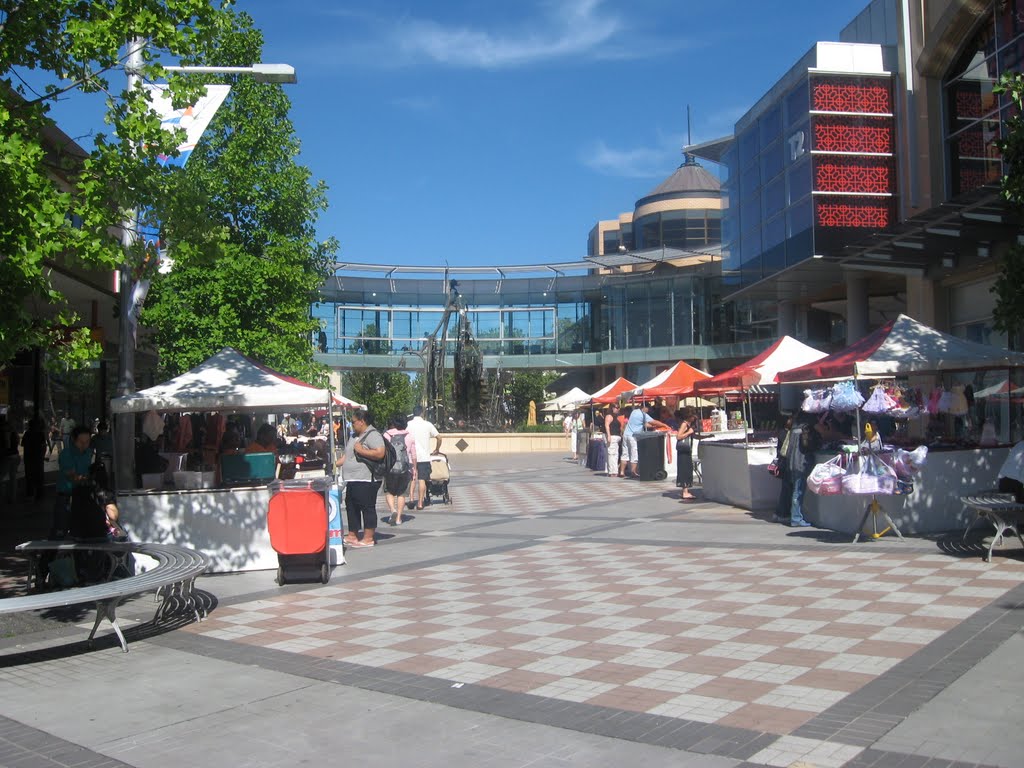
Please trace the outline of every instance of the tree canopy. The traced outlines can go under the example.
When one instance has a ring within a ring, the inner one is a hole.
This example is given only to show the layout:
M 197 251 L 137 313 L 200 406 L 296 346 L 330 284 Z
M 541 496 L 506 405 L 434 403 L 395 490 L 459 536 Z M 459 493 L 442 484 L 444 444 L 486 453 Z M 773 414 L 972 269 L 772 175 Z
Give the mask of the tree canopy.
M 1002 193 L 1005 199 L 1019 211 L 1024 210 L 1024 121 L 1021 116 L 1024 105 L 1024 75 L 1018 72 L 1011 72 L 1003 75 L 995 90 L 1007 95 L 1016 108 L 1015 113 L 1005 120 L 1005 134 L 996 143 L 1002 156 L 1005 172 L 1002 182 Z M 996 299 L 993 315 L 995 328 L 1007 333 L 1010 348 L 1017 348 L 1020 335 L 1024 328 L 1024 266 L 1024 247 L 1015 242 L 1007 251 L 1001 270 L 992 289 Z
M 150 207 L 159 199 L 168 172 L 157 163 L 158 154 L 173 154 L 178 139 L 159 125 L 140 86 L 128 93 L 122 64 L 127 39 L 143 38 L 141 79 L 159 79 L 159 57 L 180 57 L 211 44 L 232 17 L 228 7 L 202 0 L 90 0 L 0 0 L 0 292 L 5 298 L 5 311 L 0 318 L 0 367 L 8 363 L 19 350 L 37 346 L 46 348 L 51 359 L 77 365 L 98 355 L 99 348 L 50 277 L 51 268 L 113 269 L 126 259 L 136 267 L 146 263 L 141 244 L 128 254 L 111 234 L 130 211 Z M 107 94 L 105 119 L 114 134 L 96 133 L 93 147 L 80 154 L 65 144 L 47 114 L 54 100 L 78 92 Z M 186 102 L 198 93 L 196 85 L 179 80 L 171 85 L 176 98 Z M 24 76 L 30 71 L 48 82 L 40 89 L 31 88 Z

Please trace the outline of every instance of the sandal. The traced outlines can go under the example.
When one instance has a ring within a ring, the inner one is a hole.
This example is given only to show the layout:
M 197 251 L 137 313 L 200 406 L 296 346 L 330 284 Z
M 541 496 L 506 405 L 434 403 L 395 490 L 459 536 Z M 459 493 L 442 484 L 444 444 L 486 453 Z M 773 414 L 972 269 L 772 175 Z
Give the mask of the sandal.
M 371 539 L 372 540 L 358 540 L 350 545 L 351 546 L 357 548 L 364 548 L 371 547 L 375 546 L 375 541 Z

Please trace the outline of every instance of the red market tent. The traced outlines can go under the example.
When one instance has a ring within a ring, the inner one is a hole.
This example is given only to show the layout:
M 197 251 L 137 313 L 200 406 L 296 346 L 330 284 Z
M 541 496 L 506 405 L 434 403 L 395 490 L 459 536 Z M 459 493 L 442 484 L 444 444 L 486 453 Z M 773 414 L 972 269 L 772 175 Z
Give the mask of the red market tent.
M 618 401 L 621 395 L 628 394 L 637 388 L 636 384 L 622 377 L 620 377 L 610 384 L 593 394 L 591 398 L 591 402 L 597 404 L 610 404 Z
M 693 389 L 696 382 L 710 378 L 710 374 L 691 366 L 684 361 L 680 361 L 668 369 L 660 373 L 634 390 L 635 396 L 645 398 L 652 397 L 673 396 L 688 393 Z
M 947 372 L 1024 367 L 1024 354 L 969 341 L 940 332 L 909 317 L 901 314 L 894 320 L 871 333 L 844 349 L 810 364 L 778 373 L 778 380 L 783 383 L 831 380 L 858 377 L 888 377 L 910 373 L 943 371 Z
M 826 353 L 817 350 L 789 336 L 783 336 L 762 352 L 744 363 L 710 378 L 698 381 L 693 385 L 696 393 L 710 394 L 749 389 L 756 385 L 768 385 L 777 383 L 779 372 L 809 364 L 826 357 Z

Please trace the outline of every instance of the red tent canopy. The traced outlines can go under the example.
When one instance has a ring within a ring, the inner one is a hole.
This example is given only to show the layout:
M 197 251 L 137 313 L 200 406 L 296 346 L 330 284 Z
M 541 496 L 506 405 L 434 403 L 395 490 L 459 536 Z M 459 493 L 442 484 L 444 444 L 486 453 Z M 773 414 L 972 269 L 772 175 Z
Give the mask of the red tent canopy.
M 717 393 L 747 389 L 757 384 L 766 385 L 777 383 L 779 373 L 796 367 L 803 366 L 826 357 L 826 353 L 817 350 L 789 336 L 783 336 L 762 352 L 746 362 L 713 377 L 696 382 L 693 390 L 698 393 Z
M 610 384 L 593 394 L 591 400 L 593 403 L 604 404 L 611 404 L 618 400 L 620 395 L 631 392 L 637 388 L 636 384 L 622 377 L 620 377 Z
M 636 389 L 643 390 L 636 394 L 645 398 L 650 397 L 673 396 L 692 391 L 696 382 L 710 378 L 710 374 L 691 366 L 684 361 L 680 361 L 675 364 Z

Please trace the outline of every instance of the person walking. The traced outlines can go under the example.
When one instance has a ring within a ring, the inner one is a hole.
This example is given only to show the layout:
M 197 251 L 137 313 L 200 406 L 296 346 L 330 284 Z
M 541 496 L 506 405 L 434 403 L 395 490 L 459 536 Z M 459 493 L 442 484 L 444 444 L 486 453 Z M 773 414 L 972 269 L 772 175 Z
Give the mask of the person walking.
M 619 418 L 619 407 L 617 403 L 613 403 L 604 417 L 604 429 L 607 451 L 606 472 L 609 477 L 620 476 L 618 471 L 621 440 L 621 424 Z
M 375 546 L 375 531 L 377 524 L 376 504 L 380 483 L 374 476 L 367 462 L 376 463 L 384 459 L 386 451 L 383 436 L 373 427 L 370 411 L 359 408 L 352 410 L 351 419 L 353 438 L 347 441 L 344 452 L 335 465 L 342 468 L 342 478 L 345 483 L 345 504 L 349 529 L 343 539 L 345 544 L 355 549 Z M 358 537 L 360 529 L 363 533 L 362 538 Z
M 413 418 L 408 421 L 407 429 L 414 439 L 416 456 L 416 481 L 413 488 L 417 491 L 417 496 L 415 508 L 421 511 L 429 502 L 429 497 L 427 493 L 427 484 L 431 476 L 431 469 L 430 454 L 440 452 L 442 440 L 436 427 L 430 422 L 422 417 L 423 408 L 418 405 L 413 408 Z M 433 452 L 431 451 L 430 442 L 433 438 L 434 442 Z
M 648 414 L 646 405 L 642 405 L 633 408 L 628 417 L 622 436 L 622 449 L 619 466 L 621 475 L 628 477 L 637 477 L 638 447 L 635 434 L 646 430 L 647 425 L 667 430 L 668 426 L 662 422 L 653 418 Z
M 44 466 L 47 449 L 48 438 L 42 419 L 38 416 L 31 418 L 21 441 L 25 469 L 25 495 L 27 499 L 42 499 L 44 492 Z
M 405 471 L 388 473 L 384 479 L 385 498 L 391 514 L 387 521 L 392 526 L 402 525 L 402 514 L 405 509 L 406 499 L 411 483 L 415 482 L 417 461 L 415 439 L 409 431 L 407 417 L 396 413 L 388 422 L 389 429 L 383 435 L 384 439 L 394 443 L 393 437 L 401 437 L 404 445 L 406 467 Z M 403 460 L 396 447 L 399 462 Z
M 71 439 L 72 432 L 76 425 L 75 421 L 69 414 L 65 413 L 60 422 L 60 430 L 62 438 L 62 447 L 66 448 L 70 447 L 72 438 Z

